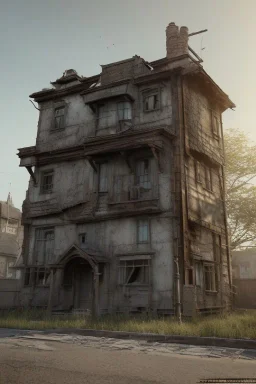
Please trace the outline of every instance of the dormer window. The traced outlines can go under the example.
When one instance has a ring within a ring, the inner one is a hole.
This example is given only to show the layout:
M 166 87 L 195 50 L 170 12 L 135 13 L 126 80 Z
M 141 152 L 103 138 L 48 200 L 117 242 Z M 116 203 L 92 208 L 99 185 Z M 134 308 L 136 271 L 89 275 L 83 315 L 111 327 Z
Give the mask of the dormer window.
M 64 128 L 64 124 L 65 108 L 63 105 L 63 107 L 55 108 L 54 121 L 54 125 L 53 129 L 62 129 Z

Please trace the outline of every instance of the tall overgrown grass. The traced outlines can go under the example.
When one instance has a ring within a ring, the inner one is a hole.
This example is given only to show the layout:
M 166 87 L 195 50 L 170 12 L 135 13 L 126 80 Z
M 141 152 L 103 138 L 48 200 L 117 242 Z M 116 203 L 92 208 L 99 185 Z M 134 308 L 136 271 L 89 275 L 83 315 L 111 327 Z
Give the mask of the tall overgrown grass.
M 233 312 L 235 313 L 206 317 L 200 317 L 190 320 L 184 320 L 181 325 L 173 318 L 152 318 L 143 316 L 139 316 L 105 315 L 97 319 L 90 317 L 70 315 L 64 316 L 51 316 L 44 311 L 36 310 L 10 311 L 0 313 L 0 327 L 5 328 L 32 329 L 38 330 L 62 328 L 82 328 L 102 330 L 124 331 L 173 335 L 202 336 L 210 337 L 243 338 L 249 338 L 256 339 L 256 311 L 250 311 L 242 313 Z

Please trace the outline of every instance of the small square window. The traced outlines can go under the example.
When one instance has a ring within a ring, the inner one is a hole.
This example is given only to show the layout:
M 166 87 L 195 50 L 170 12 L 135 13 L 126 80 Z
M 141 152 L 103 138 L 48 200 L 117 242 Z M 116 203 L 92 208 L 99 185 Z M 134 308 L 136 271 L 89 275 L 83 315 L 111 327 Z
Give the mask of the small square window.
M 64 127 L 64 125 L 65 107 L 55 108 L 54 121 L 54 129 L 63 129 Z
M 79 244 L 81 248 L 86 247 L 87 243 L 87 234 L 85 233 L 80 233 L 79 236 Z
M 148 243 L 150 239 L 149 228 L 149 221 L 147 220 L 139 220 L 137 223 L 138 229 L 137 227 L 138 235 L 138 243 Z
M 52 193 L 53 189 L 53 176 L 54 172 L 51 170 L 49 171 L 45 171 L 42 173 L 41 186 L 41 193 Z

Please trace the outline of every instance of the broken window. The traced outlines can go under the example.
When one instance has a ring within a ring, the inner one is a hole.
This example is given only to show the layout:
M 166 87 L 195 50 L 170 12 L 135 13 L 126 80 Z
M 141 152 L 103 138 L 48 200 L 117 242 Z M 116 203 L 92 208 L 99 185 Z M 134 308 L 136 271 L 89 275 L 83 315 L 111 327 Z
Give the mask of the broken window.
M 36 276 L 36 285 L 39 286 L 48 286 L 50 283 L 50 270 L 48 268 L 40 267 L 35 270 Z
M 120 260 L 119 269 L 119 278 L 120 284 L 125 285 L 135 285 L 137 284 L 148 285 L 150 281 L 150 259 L 136 260 Z
M 119 121 L 127 120 L 131 120 L 132 118 L 132 112 L 131 103 L 126 101 L 127 102 L 119 102 L 118 105 L 118 117 Z
M 80 233 L 79 236 L 79 244 L 81 248 L 83 248 L 87 246 L 87 234 L 85 233 Z
M 216 268 L 214 264 L 205 264 L 204 267 L 204 274 L 205 290 L 208 291 L 215 292 L 217 291 L 216 272 Z
M 61 108 L 56 108 L 55 111 L 54 125 L 54 129 L 63 129 L 64 127 L 64 121 L 65 111 L 65 107 L 59 107 Z
M 138 243 L 148 243 L 150 239 L 149 228 L 149 221 L 146 219 L 142 219 L 144 220 L 138 220 L 137 225 L 137 229 Z
M 108 180 L 107 169 L 108 171 L 107 164 L 105 163 L 103 163 L 99 165 L 99 192 L 103 193 L 104 192 L 108 192 Z
M 53 189 L 53 177 L 54 173 L 53 170 L 47 170 L 49 171 L 45 171 L 42 173 L 41 184 L 41 193 L 52 193 Z
M 144 99 L 143 97 L 144 107 L 144 111 L 148 112 L 149 111 L 153 111 L 159 109 L 160 105 L 159 91 L 156 89 L 148 92 L 146 92 L 144 94 Z
M 136 185 L 137 185 L 145 189 L 149 189 L 151 188 L 150 175 L 150 166 L 149 159 L 143 159 L 145 160 L 140 160 L 136 162 Z
M 35 238 L 35 260 L 36 264 L 42 265 L 51 262 L 52 259 L 54 254 L 54 230 L 51 228 L 43 228 L 41 229 L 36 229 Z

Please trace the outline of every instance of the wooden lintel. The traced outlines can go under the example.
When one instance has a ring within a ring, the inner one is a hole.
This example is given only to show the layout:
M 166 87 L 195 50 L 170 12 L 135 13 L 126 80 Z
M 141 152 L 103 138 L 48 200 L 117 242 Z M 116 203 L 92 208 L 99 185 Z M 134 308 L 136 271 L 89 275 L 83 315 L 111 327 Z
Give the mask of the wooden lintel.
M 98 170 L 96 164 L 95 163 L 90 156 L 87 156 L 87 158 L 90 164 L 96 173 L 97 173 Z
M 160 172 L 163 172 L 161 164 L 160 157 L 155 148 L 153 145 L 149 145 L 150 148 L 157 162 L 158 166 Z
M 129 158 L 127 155 L 125 151 L 120 151 L 121 156 L 123 157 L 127 164 L 131 172 L 132 174 L 133 172 L 133 168 Z
M 32 178 L 34 182 L 34 184 L 36 184 L 36 180 L 35 175 L 33 171 L 31 166 L 26 166 L 26 168 Z

